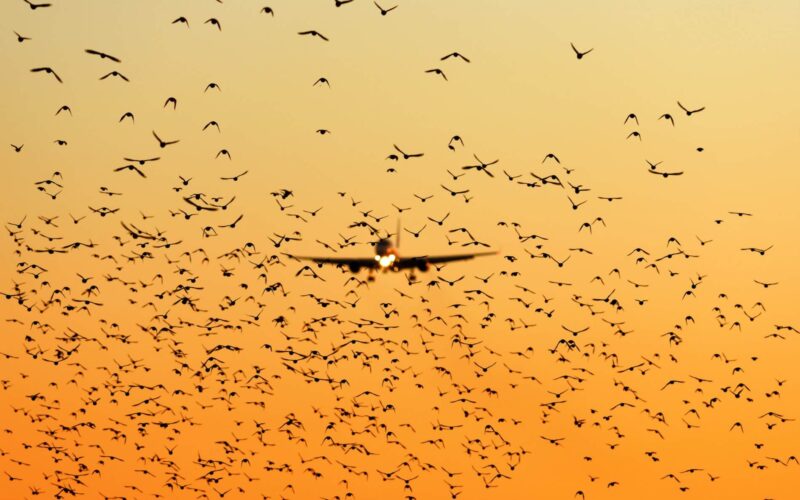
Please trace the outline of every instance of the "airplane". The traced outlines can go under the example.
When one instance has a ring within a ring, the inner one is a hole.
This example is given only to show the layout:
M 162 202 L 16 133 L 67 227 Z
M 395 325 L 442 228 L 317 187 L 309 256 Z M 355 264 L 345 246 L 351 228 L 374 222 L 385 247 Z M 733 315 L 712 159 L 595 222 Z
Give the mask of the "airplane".
M 401 227 L 399 221 L 396 236 L 396 241 L 393 245 L 391 237 L 381 238 L 373 244 L 375 248 L 375 254 L 372 258 L 324 257 L 317 257 L 288 255 L 295 259 L 311 261 L 321 266 L 327 264 L 339 266 L 346 266 L 353 274 L 357 273 L 362 269 L 368 269 L 370 273 L 369 280 L 374 279 L 371 272 L 378 271 L 386 272 L 391 271 L 396 272 L 407 269 L 425 272 L 429 270 L 431 264 L 437 264 L 472 259 L 477 257 L 497 254 L 497 251 L 491 251 L 463 254 L 430 256 L 426 255 L 410 257 L 401 257 L 398 251 L 400 240 Z

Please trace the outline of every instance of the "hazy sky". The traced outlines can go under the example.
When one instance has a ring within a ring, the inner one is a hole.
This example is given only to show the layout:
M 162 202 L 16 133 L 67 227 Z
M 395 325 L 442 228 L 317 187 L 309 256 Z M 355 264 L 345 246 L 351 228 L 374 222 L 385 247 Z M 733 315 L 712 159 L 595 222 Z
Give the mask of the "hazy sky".
M 0 3 L 0 131 L 4 192 L 0 205 L 8 236 L 0 247 L 0 293 L 24 292 L 25 299 L 0 301 L 4 329 L 0 419 L 9 431 L 0 442 L 0 468 L 12 477 L 0 499 L 57 493 L 56 483 L 94 497 L 169 495 L 170 472 L 213 497 L 232 487 L 230 495 L 311 498 L 322 496 L 449 498 L 573 498 L 579 489 L 589 498 L 791 498 L 796 489 L 796 463 L 780 464 L 799 451 L 795 423 L 760 417 L 771 411 L 792 419 L 800 414 L 796 375 L 797 334 L 774 325 L 799 325 L 796 298 L 800 292 L 798 184 L 800 5 L 796 2 L 682 2 L 378 1 L 388 14 L 366 0 L 335 7 L 333 0 L 102 2 L 52 0 L 53 6 L 31 9 L 23 0 Z M 327 256 L 348 236 L 360 243 L 335 255 L 371 257 L 373 235 L 350 224 L 364 219 L 391 233 L 399 220 L 407 231 L 401 232 L 400 256 L 478 251 L 460 227 L 500 254 L 431 270 L 410 286 L 402 273 L 387 273 L 362 286 L 335 268 L 315 269 L 316 280 L 284 253 Z M 290 352 L 326 351 L 362 334 L 371 336 L 334 363 L 311 356 L 292 364 Z M 283 363 L 348 380 L 349 387 L 307 382 Z M 229 460 L 220 483 L 205 482 L 198 458 Z M 197 193 L 230 204 L 227 209 L 195 213 L 184 197 Z M 121 223 L 166 236 L 169 248 L 132 239 Z M 419 459 L 396 474 L 414 479 L 408 492 L 401 480 L 383 481 L 380 473 L 396 469 L 411 454 Z M 342 451 L 322 441 L 328 435 L 337 442 L 360 442 L 378 455 Z M 147 177 L 115 169 L 152 156 L 160 159 L 139 167 Z M 304 423 L 291 437 L 281 430 L 290 412 Z M 103 471 L 76 482 L 62 473 L 84 473 L 80 466 Z M 272 383 L 267 392 L 248 381 L 259 371 Z M 394 146 L 423 157 L 393 162 Z M 135 405 L 156 393 L 167 408 Z M 68 364 L 45 361 L 78 346 Z M 476 157 L 488 164 L 493 177 L 471 169 Z M 97 246 L 47 254 L 77 241 Z M 683 172 L 668 179 L 648 172 L 648 160 L 661 172 Z M 266 471 L 269 461 L 290 464 L 292 471 Z M 565 185 L 529 185 L 552 174 Z M 121 64 L 85 53 L 86 48 L 114 55 Z M 556 346 L 559 339 L 574 339 L 581 352 Z M 210 357 L 222 359 L 222 369 L 206 372 Z M 453 337 L 478 343 L 471 350 L 452 342 Z M 333 460 L 370 473 L 366 480 Z M 270 429 L 259 443 L 255 420 Z M 64 83 L 31 68 L 53 69 Z M 286 200 L 271 195 L 282 188 L 294 191 Z M 153 134 L 177 143 L 161 149 Z M 95 301 L 86 313 L 73 299 Z M 90 420 L 97 428 L 63 429 Z M 436 421 L 459 425 L 451 431 L 435 427 Z M 329 40 L 297 34 L 315 29 Z M 366 319 L 397 327 L 383 332 Z M 452 198 L 441 186 L 469 193 Z M 677 103 L 703 111 L 687 116 Z M 591 328 L 575 338 L 564 329 Z M 577 60 L 570 43 L 589 54 Z M 262 290 L 279 282 L 286 293 Z M 272 243 L 293 233 L 300 241 Z M 540 437 L 565 438 L 556 447 Z M 617 298 L 622 310 L 598 299 Z M 209 352 L 216 344 L 241 348 Z M 100 206 L 119 211 L 101 218 Z M 470 59 L 441 58 L 455 51 Z M 174 489 L 188 498 L 202 492 Z M 188 295 L 200 310 L 179 301 Z

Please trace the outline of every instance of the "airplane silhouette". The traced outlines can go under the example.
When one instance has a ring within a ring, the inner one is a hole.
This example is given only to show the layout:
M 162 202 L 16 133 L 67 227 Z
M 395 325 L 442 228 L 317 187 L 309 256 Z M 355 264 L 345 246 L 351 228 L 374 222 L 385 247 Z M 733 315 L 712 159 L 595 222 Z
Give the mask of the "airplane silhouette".
M 498 251 L 492 251 L 462 254 L 430 256 L 426 255 L 410 257 L 401 257 L 398 251 L 400 240 L 401 226 L 399 221 L 394 245 L 390 237 L 382 238 L 374 243 L 375 255 L 370 258 L 324 257 L 315 257 L 290 255 L 292 258 L 311 261 L 319 265 L 330 264 L 338 266 L 345 266 L 353 273 L 357 273 L 362 269 L 367 269 L 371 271 L 395 272 L 406 269 L 418 270 L 422 272 L 428 271 L 431 264 L 438 264 L 471 259 L 482 256 L 494 255 Z

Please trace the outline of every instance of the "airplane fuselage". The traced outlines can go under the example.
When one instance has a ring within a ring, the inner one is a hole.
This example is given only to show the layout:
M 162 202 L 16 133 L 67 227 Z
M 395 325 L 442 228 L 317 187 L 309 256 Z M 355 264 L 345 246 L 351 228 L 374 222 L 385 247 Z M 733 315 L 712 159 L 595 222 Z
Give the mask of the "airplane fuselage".
M 389 238 L 384 238 L 375 243 L 375 254 L 374 258 L 377 264 L 377 269 L 387 272 L 388 270 L 398 271 L 399 257 L 396 249 Z

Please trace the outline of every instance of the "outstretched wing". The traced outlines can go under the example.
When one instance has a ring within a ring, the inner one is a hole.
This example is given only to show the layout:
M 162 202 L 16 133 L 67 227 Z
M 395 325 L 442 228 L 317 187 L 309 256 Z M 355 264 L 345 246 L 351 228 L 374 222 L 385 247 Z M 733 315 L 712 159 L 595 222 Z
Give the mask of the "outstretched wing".
M 489 251 L 487 252 L 482 252 L 466 254 L 431 256 L 427 256 L 405 257 L 401 258 L 397 266 L 402 269 L 417 268 L 426 264 L 437 264 L 472 259 L 476 257 L 492 255 L 496 254 L 496 251 Z

